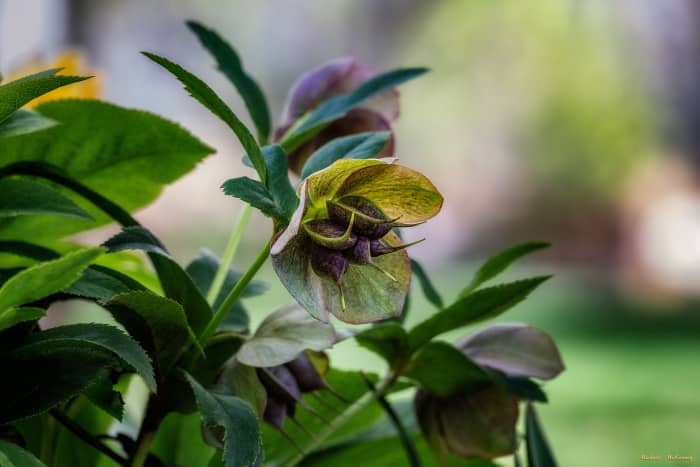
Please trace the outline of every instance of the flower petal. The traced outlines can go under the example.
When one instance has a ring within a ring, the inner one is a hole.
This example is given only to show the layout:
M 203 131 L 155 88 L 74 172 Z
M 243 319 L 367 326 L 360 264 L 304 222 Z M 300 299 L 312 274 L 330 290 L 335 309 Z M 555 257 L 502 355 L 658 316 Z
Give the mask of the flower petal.
M 339 198 L 346 196 L 358 196 L 366 198 L 382 210 L 388 218 L 398 218 L 398 222 L 418 222 L 426 220 L 436 215 L 440 210 L 444 199 L 429 179 L 420 173 L 408 168 L 393 164 L 372 164 L 374 165 L 358 169 L 344 179 L 333 196 Z

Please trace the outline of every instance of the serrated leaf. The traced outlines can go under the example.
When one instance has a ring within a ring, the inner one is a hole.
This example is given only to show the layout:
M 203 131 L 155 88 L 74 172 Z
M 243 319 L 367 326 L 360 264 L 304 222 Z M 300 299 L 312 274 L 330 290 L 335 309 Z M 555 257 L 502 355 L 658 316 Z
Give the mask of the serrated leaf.
M 270 367 L 280 365 L 294 359 L 303 351 L 308 349 L 318 351 L 324 350 L 333 345 L 336 340 L 335 330 L 331 325 L 312 318 L 300 305 L 294 304 L 283 307 L 267 316 L 260 325 L 251 339 L 245 342 L 236 355 L 237 359 L 246 365 L 258 367 Z
M 459 392 L 468 392 L 490 383 L 491 379 L 484 370 L 452 345 L 442 342 L 432 342 L 427 344 L 416 353 L 411 360 L 405 372 L 406 376 L 416 381 L 425 390 L 439 397 L 447 397 Z
M 126 275 L 113 269 L 98 265 L 92 265 L 84 270 L 79 279 L 74 282 L 68 287 L 62 290 L 63 293 L 80 297 L 92 298 L 102 302 L 106 302 L 114 296 L 123 293 L 136 290 L 146 290 L 145 286 Z
M 499 253 L 488 260 L 483 264 L 475 274 L 470 284 L 459 293 L 458 299 L 464 297 L 487 281 L 495 277 L 507 269 L 513 263 L 524 256 L 536 251 L 550 247 L 550 244 L 545 242 L 529 242 L 522 244 L 513 246 Z
M 196 398 L 203 424 L 209 427 L 217 426 L 224 428 L 224 448 L 223 457 L 226 467 L 245 467 L 262 465 L 264 455 L 261 434 L 258 420 L 253 409 L 249 403 L 237 397 L 213 393 L 206 390 L 190 375 L 186 374 L 187 379 L 191 386 Z
M 320 148 L 311 155 L 305 163 L 300 176 L 301 179 L 307 178 L 311 174 L 327 167 L 337 160 L 342 158 L 355 159 L 364 159 L 373 157 L 381 152 L 384 147 L 391 136 L 391 132 L 366 132 L 342 137 L 334 139 Z
M 0 464 L 4 467 L 47 467 L 43 463 L 32 454 L 15 444 L 0 439 Z
M 29 161 L 49 164 L 66 176 L 75 180 L 129 212 L 144 206 L 156 198 L 164 186 L 190 171 L 196 164 L 214 151 L 177 125 L 147 112 L 122 108 L 101 101 L 66 99 L 44 103 L 35 109 L 43 115 L 61 124 L 40 132 L 2 139 L 2 166 Z M 47 240 L 60 238 L 68 234 L 96 227 L 112 221 L 108 215 L 76 195 L 63 191 L 96 220 L 92 223 L 71 219 L 43 217 L 25 217 L 8 219 L 0 230 L 0 239 L 23 239 L 27 238 Z
M 0 122 L 4 121 L 13 113 L 32 100 L 57 88 L 73 83 L 88 79 L 88 77 L 67 76 L 54 76 L 61 69 L 53 69 L 30 75 L 2 85 L 0 85 Z
M 57 124 L 57 122 L 40 114 L 40 113 L 31 110 L 21 109 L 13 113 L 5 120 L 0 125 L 0 138 L 4 138 L 32 133 L 49 128 Z
M 267 186 L 272 198 L 283 216 L 286 224 L 293 214 L 299 203 L 299 199 L 289 180 L 288 171 L 288 159 L 286 154 L 280 146 L 276 145 L 266 146 L 264 154 L 266 163 L 268 168 L 268 181 Z
M 510 376 L 519 377 L 533 377 L 546 380 L 554 378 L 564 370 L 564 365 L 555 343 L 548 335 L 532 327 L 522 324 L 497 324 L 486 328 L 460 341 L 457 345 L 468 356 L 481 365 L 501 371 Z
M 283 223 L 288 223 L 288 219 L 285 214 L 276 203 L 267 188 L 260 182 L 247 177 L 238 177 L 226 181 L 222 186 L 223 191 L 227 195 L 235 197 L 249 204 L 265 215 Z
M 289 153 L 314 136 L 322 129 L 335 120 L 342 117 L 350 110 L 371 97 L 393 88 L 428 71 L 424 68 L 408 68 L 390 71 L 376 76 L 366 81 L 349 93 L 335 96 L 325 101 L 304 118 L 287 133 L 283 137 L 280 143 L 284 150 Z
M 6 179 L 0 179 L 0 192 L 2 196 L 0 200 L 0 218 L 30 215 L 46 214 L 71 217 L 87 220 L 93 220 L 90 215 L 71 200 L 49 185 L 25 179 Z
M 258 140 L 262 143 L 268 140 L 271 129 L 271 120 L 268 106 L 262 91 L 256 82 L 245 70 L 238 55 L 231 45 L 224 40 L 214 31 L 195 21 L 188 21 L 187 26 L 195 33 L 202 44 L 216 59 L 218 68 L 233 84 L 243 99 L 257 130 Z
M 105 243 L 110 252 L 131 249 L 137 249 L 147 251 L 156 270 L 166 296 L 180 304 L 185 311 L 190 328 L 198 335 L 205 328 L 212 316 L 212 311 L 203 295 L 194 283 L 191 277 L 181 268 L 179 264 L 170 257 L 160 241 L 148 230 L 140 226 L 132 226 L 124 229 Z
M 0 289 L 0 310 L 18 306 L 40 299 L 59 291 L 69 285 L 77 279 L 85 268 L 104 252 L 103 248 L 95 247 L 77 250 L 57 259 L 40 263 L 19 272 L 4 283 Z
M 533 403 L 527 403 L 526 408 L 526 419 L 525 423 L 526 429 L 526 438 L 528 465 L 530 467 L 556 467 L 556 462 L 550 448 L 542 428 L 534 407 Z
M 444 306 L 442 298 L 437 290 L 432 283 L 432 282 L 420 263 L 413 259 L 411 259 L 411 268 L 415 277 L 417 277 L 424 295 L 428 302 L 435 306 L 436 308 L 440 309 Z
M 267 170 L 260 149 L 253 136 L 247 128 L 234 113 L 212 89 L 200 79 L 177 64 L 163 57 L 147 52 L 141 52 L 147 57 L 167 70 L 172 74 L 184 85 L 186 90 L 197 100 L 230 127 L 241 143 L 245 151 L 250 157 L 263 184 L 267 183 Z
M 393 367 L 394 364 L 409 354 L 408 339 L 408 335 L 402 326 L 397 323 L 385 322 L 387 323 L 380 323 L 354 336 L 359 345 L 381 356 Z
M 105 306 L 112 314 L 153 358 L 156 368 L 156 374 L 160 377 L 164 377 L 176 362 L 184 345 L 191 341 L 201 349 L 199 342 L 188 324 L 186 315 L 181 305 L 173 300 L 160 296 L 148 291 L 133 291 L 114 296 Z
M 0 312 L 0 331 L 7 329 L 21 322 L 37 320 L 45 316 L 46 316 L 46 310 L 40 308 L 28 307 L 11 307 L 13 308 L 8 308 Z
M 150 360 L 145 351 L 129 336 L 114 326 L 92 323 L 61 326 L 33 334 L 19 347 L 12 352 L 14 356 L 29 355 L 51 351 L 62 346 L 80 345 L 87 344 L 108 351 L 118 358 L 140 375 L 151 390 L 155 391 L 156 385 Z
M 499 315 L 523 300 L 534 290 L 552 276 L 542 276 L 478 290 L 456 301 L 451 305 L 415 326 L 409 333 L 409 341 L 412 349 L 416 349 L 428 342 L 437 335 Z

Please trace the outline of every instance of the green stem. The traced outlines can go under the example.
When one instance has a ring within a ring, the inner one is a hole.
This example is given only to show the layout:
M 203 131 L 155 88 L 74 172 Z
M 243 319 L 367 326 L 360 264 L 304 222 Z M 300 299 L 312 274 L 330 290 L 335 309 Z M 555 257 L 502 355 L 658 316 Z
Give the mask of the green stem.
M 414 444 L 409 435 L 400 418 L 391 404 L 383 394 L 376 394 L 377 400 L 387 414 L 391 423 L 393 424 L 408 458 L 411 467 L 421 467 L 421 461 Z M 372 381 L 363 374 L 366 383 L 372 392 L 377 393 L 376 387 Z
M 212 306 L 218 297 L 234 258 L 252 211 L 252 207 L 248 204 L 244 204 L 232 231 L 227 244 L 218 269 L 209 289 L 207 295 L 207 300 Z
M 143 432 L 143 436 L 140 436 L 136 451 L 135 451 L 131 462 L 129 467 L 143 467 L 149 454 L 151 445 L 155 436 L 155 431 L 146 431 L 148 432 Z
M 224 319 L 228 311 L 240 297 L 247 286 L 257 273 L 267 259 L 269 255 L 272 239 L 270 239 L 249 268 L 240 279 L 229 293 L 217 310 L 205 329 L 199 337 L 200 344 L 205 345 L 207 341 L 213 334 Z
M 304 446 L 304 451 L 297 453 L 284 464 L 284 467 L 294 467 L 303 460 L 307 455 L 316 450 L 334 433 L 341 428 L 361 411 L 377 400 L 377 397 L 383 395 L 394 382 L 397 377 L 395 373 L 391 373 L 384 378 L 376 387 L 376 391 L 369 391 L 357 400 L 340 415 L 324 426 L 316 433 L 314 438 L 309 443 Z
M 83 441 L 110 458 L 120 465 L 126 465 L 127 460 L 115 452 L 95 438 L 77 423 L 60 411 L 54 408 L 54 409 L 49 410 L 49 414 L 71 432 Z

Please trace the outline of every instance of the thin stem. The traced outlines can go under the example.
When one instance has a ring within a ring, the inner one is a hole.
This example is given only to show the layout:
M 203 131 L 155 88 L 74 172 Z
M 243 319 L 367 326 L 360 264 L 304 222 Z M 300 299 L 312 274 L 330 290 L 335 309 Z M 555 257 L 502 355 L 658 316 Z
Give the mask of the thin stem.
M 388 415 L 389 419 L 396 429 L 411 466 L 414 467 L 421 467 L 421 461 L 414 444 L 394 408 L 383 394 L 378 394 L 375 385 L 362 373 L 366 383 L 372 392 L 376 394 L 377 401 L 382 407 Z
M 155 431 L 147 431 L 142 433 L 142 436 L 140 436 L 136 451 L 135 451 L 131 462 L 129 467 L 143 467 L 149 454 L 150 448 L 152 443 L 155 436 Z
M 77 423 L 55 408 L 48 411 L 53 418 L 64 426 L 64 427 L 86 443 L 93 447 L 119 464 L 123 466 L 127 465 L 127 459 L 113 451 L 94 437 Z
M 309 454 L 320 447 L 325 441 L 330 436 L 345 425 L 349 421 L 373 402 L 375 401 L 378 395 L 383 395 L 393 383 L 396 378 L 396 373 L 391 373 L 378 384 L 375 391 L 369 391 L 358 399 L 339 416 L 334 419 L 328 424 L 323 426 L 312 440 L 304 446 L 304 451 L 296 454 L 285 463 L 283 467 L 294 467 L 300 462 Z
M 269 256 L 272 239 L 270 239 L 246 272 L 244 274 L 229 293 L 217 310 L 212 318 L 204 330 L 199 337 L 199 341 L 204 345 L 213 334 L 224 319 L 228 311 L 240 297 L 247 286 L 251 281 Z
M 238 218 L 230 236 L 216 274 L 207 293 L 207 301 L 213 306 L 224 283 L 228 272 L 231 266 L 242 237 L 249 220 L 253 208 L 248 204 L 244 204 L 239 214 Z
M 157 404 L 152 395 L 147 402 L 144 415 L 136 442 L 136 448 L 130 455 L 129 467 L 143 467 L 149 455 L 151 445 L 154 439 L 158 427 L 163 417 L 158 414 L 160 413 L 156 408 Z

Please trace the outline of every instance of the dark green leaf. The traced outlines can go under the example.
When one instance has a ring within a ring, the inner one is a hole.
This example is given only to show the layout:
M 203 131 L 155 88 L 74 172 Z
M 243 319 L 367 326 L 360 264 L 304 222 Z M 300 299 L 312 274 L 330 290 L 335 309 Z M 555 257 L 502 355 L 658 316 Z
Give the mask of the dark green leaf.
M 160 65 L 171 73 L 184 85 L 186 90 L 197 100 L 230 127 L 241 143 L 245 151 L 250 157 L 263 184 L 267 183 L 267 170 L 260 149 L 251 133 L 233 112 L 209 86 L 197 77 L 177 64 L 163 57 L 147 52 L 141 52 L 148 58 Z
M 526 438 L 528 465 L 530 467 L 556 467 L 557 464 L 551 451 L 533 404 L 527 402 L 526 409 Z
M 220 453 L 210 446 L 206 444 L 202 438 L 200 417 L 198 413 L 193 413 L 188 415 L 172 412 L 166 416 L 160 425 L 155 436 L 151 451 L 165 464 L 171 466 L 205 466 L 212 455 L 220 459 Z
M 37 112 L 62 124 L 40 132 L 3 139 L 2 146 L 2 166 L 29 161 L 49 164 L 59 169 L 55 171 L 94 191 L 129 212 L 144 206 L 157 197 L 163 187 L 191 170 L 196 164 L 213 151 L 176 124 L 146 112 L 126 109 L 95 100 L 75 100 L 67 99 L 47 102 L 37 107 Z M 70 197 L 97 220 L 93 223 L 71 219 L 31 216 L 4 220 L 0 229 L 0 239 L 54 239 L 106 223 L 112 220 L 100 210 L 71 193 Z
M 133 291 L 114 296 L 105 306 L 113 315 L 152 357 L 156 365 L 158 376 L 164 376 L 176 362 L 181 353 L 183 346 L 190 342 L 200 347 L 199 342 L 188 324 L 185 312 L 180 304 L 170 299 L 160 296 L 148 291 Z
M 2 196 L 0 200 L 0 218 L 28 215 L 48 214 L 92 220 L 91 216 L 72 201 L 53 188 L 43 183 L 22 179 L 0 179 L 0 192 Z
M 83 392 L 84 396 L 88 398 L 91 402 L 103 410 L 108 414 L 117 420 L 121 422 L 124 412 L 124 402 L 121 393 L 113 389 L 117 378 L 112 378 L 119 375 L 115 373 L 113 376 L 111 369 L 104 369 L 93 383 L 88 386 Z
M 68 287 L 61 291 L 66 294 L 95 299 L 105 302 L 118 294 L 136 290 L 146 290 L 144 286 L 121 272 L 99 265 L 92 265 L 84 271 L 79 279 L 74 282 Z
M 440 309 L 444 306 L 441 296 L 432 283 L 429 277 L 420 264 L 415 260 L 411 258 L 411 266 L 413 274 L 417 277 L 424 295 L 429 302 L 437 308 Z
M 37 264 L 20 272 L 4 283 L 0 289 L 0 311 L 40 299 L 59 291 L 69 285 L 77 279 L 85 268 L 105 251 L 99 247 L 79 249 L 57 259 Z
M 264 214 L 286 224 L 288 220 L 285 213 L 280 208 L 272 197 L 272 195 L 262 183 L 247 177 L 240 177 L 228 180 L 221 186 L 225 194 L 238 198 L 259 210 Z
M 156 385 L 150 360 L 144 350 L 130 337 L 114 326 L 92 323 L 61 326 L 37 333 L 32 334 L 21 346 L 11 353 L 15 356 L 33 355 L 52 351 L 56 348 L 75 346 L 90 346 L 110 352 L 121 360 L 143 378 L 149 388 L 155 392 Z
M 258 420 L 253 409 L 248 402 L 234 396 L 222 395 L 207 391 L 192 376 L 186 375 L 194 393 L 200 412 L 203 424 L 209 427 L 219 426 L 225 430 L 223 459 L 227 467 L 242 466 L 257 466 L 262 465 L 264 455 L 260 429 Z
M 49 118 L 43 116 L 37 112 L 29 110 L 21 109 L 13 113 L 4 121 L 0 125 L 0 138 L 3 138 L 31 133 L 52 127 L 58 123 Z
M 218 68 L 234 85 L 243 99 L 257 130 L 258 140 L 262 144 L 269 139 L 271 128 L 271 120 L 268 106 L 262 91 L 256 82 L 244 69 L 239 56 L 233 48 L 214 31 L 194 21 L 188 21 L 187 26 L 195 33 L 202 44 L 216 59 Z
M 508 391 L 519 398 L 529 400 L 546 403 L 548 400 L 546 395 L 540 386 L 540 385 L 528 378 L 516 377 L 512 377 L 505 375 L 503 377 L 503 383 Z
M 327 167 L 337 160 L 343 158 L 360 159 L 364 159 L 372 157 L 380 153 L 385 146 L 391 135 L 387 130 L 383 132 L 368 132 L 350 135 L 334 139 L 317 150 L 310 156 L 304 165 L 301 174 L 301 180 L 314 173 Z
M 437 335 L 499 315 L 526 298 L 530 293 L 551 276 L 540 276 L 479 290 L 457 300 L 451 305 L 415 326 L 409 333 L 409 341 L 412 349 L 416 349 L 423 345 Z
M 289 181 L 288 170 L 288 157 L 279 145 L 272 145 L 264 148 L 265 161 L 267 162 L 269 176 L 267 185 L 269 193 L 277 206 L 279 211 L 283 214 L 286 225 L 299 204 L 299 200 L 294 189 Z
M 422 388 L 439 397 L 447 397 L 457 392 L 468 392 L 491 382 L 490 377 L 482 368 L 467 357 L 459 350 L 449 344 L 435 341 L 429 343 L 416 353 L 406 369 L 405 376 L 417 381 Z
M 34 99 L 55 89 L 66 85 L 88 79 L 88 77 L 66 76 L 54 76 L 60 69 L 48 70 L 18 79 L 0 86 L 0 122 L 6 120 L 9 116 Z
M 221 375 L 217 384 L 217 388 L 224 392 L 245 400 L 250 403 L 255 410 L 259 418 L 262 418 L 267 401 L 267 393 L 258 376 L 255 368 L 250 366 L 244 365 L 234 358 L 228 361 L 221 371 Z
M 327 100 L 320 105 L 301 121 L 299 125 L 293 127 L 288 133 L 284 135 L 280 143 L 284 150 L 289 153 L 314 136 L 326 126 L 332 122 L 342 117 L 349 111 L 369 98 L 395 87 L 428 71 L 424 68 L 408 68 L 390 71 L 371 78 L 349 93 L 335 96 Z
M 497 254 L 485 262 L 475 274 L 470 284 L 461 291 L 457 298 L 464 297 L 488 280 L 492 279 L 504 271 L 514 262 L 522 257 L 539 250 L 547 248 L 551 245 L 545 242 L 530 242 L 511 247 Z
M 133 226 L 124 229 L 105 243 L 110 252 L 128 249 L 140 249 L 148 252 L 155 268 L 166 296 L 180 304 L 185 311 L 190 328 L 198 335 L 205 328 L 212 316 L 212 312 L 206 300 L 189 275 L 169 256 L 161 243 L 150 231 L 139 226 Z
M 397 362 L 405 357 L 409 355 L 408 339 L 408 335 L 402 326 L 397 323 L 385 322 L 387 323 L 380 323 L 354 336 L 360 346 L 364 347 L 381 356 L 392 366 Z
M 44 261 L 56 259 L 61 256 L 57 252 L 45 247 L 27 242 L 19 241 L 0 241 L 0 252 L 9 253 L 28 258 L 40 261 Z
M 4 467 L 47 467 L 32 454 L 15 444 L 0 440 L 0 465 Z

